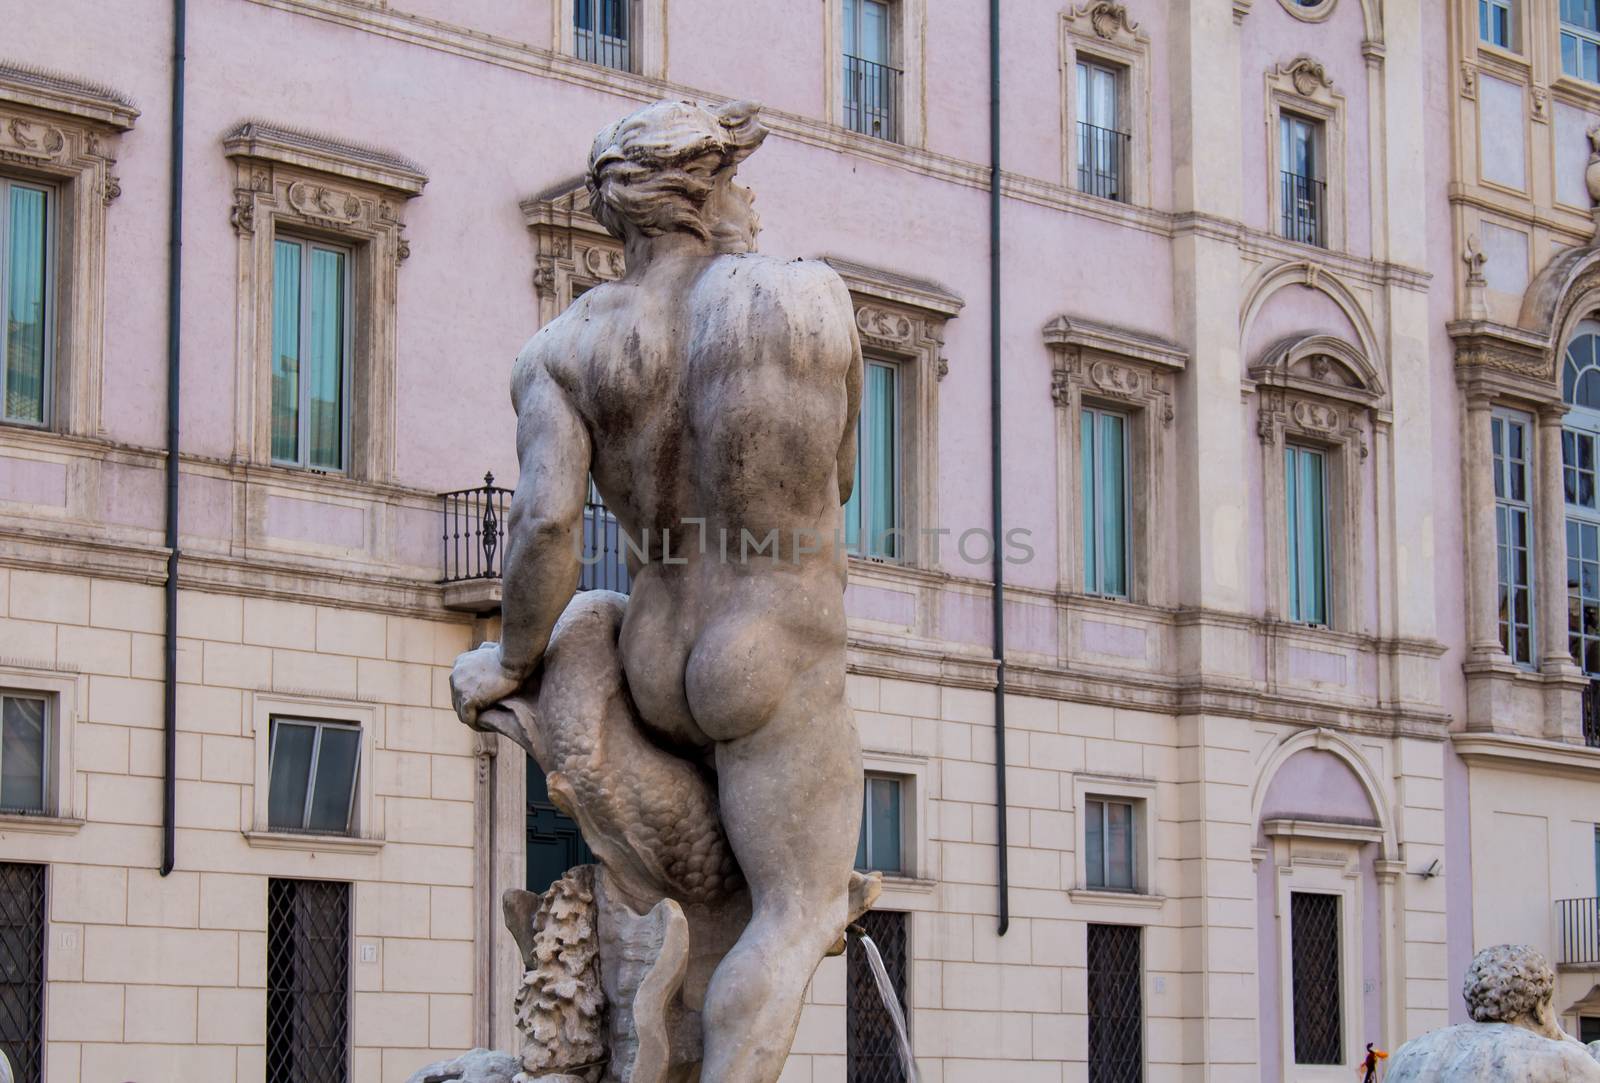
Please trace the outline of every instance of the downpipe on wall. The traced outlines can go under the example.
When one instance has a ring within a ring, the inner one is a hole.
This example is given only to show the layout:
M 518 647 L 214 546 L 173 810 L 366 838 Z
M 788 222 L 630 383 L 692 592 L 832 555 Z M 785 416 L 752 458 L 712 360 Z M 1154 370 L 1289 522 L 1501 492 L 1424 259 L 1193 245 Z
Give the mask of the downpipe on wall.
M 180 351 L 184 109 L 186 30 L 186 0 L 173 0 L 173 69 L 171 95 L 171 134 L 170 167 L 167 395 L 167 444 L 165 520 L 165 544 L 168 550 L 164 597 L 165 621 L 164 668 L 164 744 L 161 876 L 168 876 L 175 867 L 175 814 L 176 778 L 179 522 Z
M 991 453 L 991 537 L 993 541 L 993 656 L 997 666 L 994 704 L 998 872 L 998 935 L 1004 936 L 1009 929 L 1009 906 L 1005 720 L 1006 675 L 1004 653 L 1004 560 L 1000 540 L 1003 536 L 1002 505 L 1001 235 L 1000 103 L 1001 99 L 1000 36 L 999 30 L 1000 0 L 989 0 L 990 65 L 990 361 Z

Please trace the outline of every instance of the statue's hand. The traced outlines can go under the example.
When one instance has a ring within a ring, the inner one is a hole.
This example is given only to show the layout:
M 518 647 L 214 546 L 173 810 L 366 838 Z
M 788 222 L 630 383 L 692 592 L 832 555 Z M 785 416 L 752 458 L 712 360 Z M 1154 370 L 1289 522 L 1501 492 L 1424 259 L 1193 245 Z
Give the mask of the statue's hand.
M 490 707 L 516 692 L 522 683 L 522 678 L 509 671 L 502 665 L 499 644 L 491 642 L 458 656 L 451 675 L 451 688 L 453 705 L 461 721 L 470 727 L 476 728 L 478 713 L 485 708 Z

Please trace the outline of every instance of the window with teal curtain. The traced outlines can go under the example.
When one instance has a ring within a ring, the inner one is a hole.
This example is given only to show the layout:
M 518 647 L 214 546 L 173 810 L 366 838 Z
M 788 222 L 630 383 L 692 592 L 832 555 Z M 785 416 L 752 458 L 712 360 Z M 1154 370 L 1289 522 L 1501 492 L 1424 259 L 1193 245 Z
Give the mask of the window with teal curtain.
M 899 374 L 896 364 L 870 361 L 865 366 L 859 423 L 854 490 L 845 507 L 845 545 L 851 553 L 888 560 L 899 559 L 902 553 L 900 483 Z
M 1126 420 L 1123 415 L 1087 407 L 1082 410 L 1080 432 L 1081 483 L 1085 591 L 1119 597 L 1127 595 L 1127 469 Z
M 1328 624 L 1325 455 L 1315 450 L 1291 445 L 1285 448 L 1285 466 L 1289 609 L 1290 620 L 1322 625 Z
M 348 253 L 340 249 L 299 240 L 280 239 L 275 242 L 274 265 L 272 400 L 272 457 L 275 462 L 327 470 L 343 470 L 346 464 L 347 397 L 345 385 L 347 361 L 349 290 Z
M 42 188 L 0 179 L 0 244 L 4 257 L 0 270 L 0 296 L 4 300 L 5 334 L 0 344 L 0 365 L 4 375 L 4 420 L 35 425 L 47 424 L 50 392 L 49 323 L 52 304 L 49 259 L 50 193 Z

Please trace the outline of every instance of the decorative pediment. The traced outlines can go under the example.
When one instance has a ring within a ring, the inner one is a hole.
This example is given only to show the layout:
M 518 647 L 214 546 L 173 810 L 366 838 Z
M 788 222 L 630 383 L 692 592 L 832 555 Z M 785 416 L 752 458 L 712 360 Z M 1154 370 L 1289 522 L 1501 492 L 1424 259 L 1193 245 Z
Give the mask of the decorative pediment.
M 1159 367 L 1180 371 L 1186 367 L 1188 355 L 1179 345 L 1157 336 L 1079 318 L 1062 315 L 1050 321 L 1042 331 L 1045 345 L 1060 356 L 1090 355 L 1089 359 L 1136 361 Z
M 256 120 L 247 120 L 236 126 L 222 140 L 227 157 L 281 165 L 386 190 L 387 194 L 407 199 L 420 194 L 428 179 L 421 167 L 411 160 L 388 150 Z M 306 191 L 306 198 L 321 199 L 331 190 L 324 186 L 320 195 Z
M 1250 376 L 1260 386 L 1298 391 L 1305 394 L 1341 400 L 1364 407 L 1376 404 L 1384 394 L 1378 372 L 1358 350 L 1338 337 L 1327 335 L 1289 337 L 1269 348 L 1258 363 L 1250 369 Z
M 1130 18 L 1126 5 L 1115 0 L 1092 0 L 1079 7 L 1069 9 L 1065 16 L 1070 23 L 1079 23 L 1087 26 L 1094 36 L 1104 41 L 1131 45 L 1145 38 L 1139 32 L 1139 25 Z
M 68 75 L 0 59 L 0 102 L 34 109 L 92 123 L 119 132 L 131 129 L 140 112 L 125 95 L 111 88 Z
M 1321 90 L 1331 90 L 1334 81 L 1327 74 L 1323 65 L 1303 53 L 1287 64 L 1278 66 L 1276 74 L 1287 77 L 1294 90 L 1303 97 L 1315 97 Z
M 534 236 L 537 248 L 533 285 L 540 300 L 541 325 L 558 315 L 576 296 L 595 284 L 620 278 L 626 270 L 623 243 L 607 231 L 590 213 L 590 195 L 584 177 L 580 175 L 550 187 L 519 203 L 527 227 Z
M 944 324 L 964 307 L 964 300 L 937 282 L 832 256 L 822 256 L 822 260 L 838 273 L 850 292 L 854 303 L 857 328 L 865 348 L 906 358 L 920 357 L 940 380 L 948 372 L 948 363 L 943 354 Z

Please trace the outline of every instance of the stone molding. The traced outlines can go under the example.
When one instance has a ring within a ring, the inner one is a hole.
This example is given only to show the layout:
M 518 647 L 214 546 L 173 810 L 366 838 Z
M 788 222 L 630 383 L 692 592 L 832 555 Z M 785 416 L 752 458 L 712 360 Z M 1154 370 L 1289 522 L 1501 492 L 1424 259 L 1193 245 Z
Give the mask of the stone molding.
M 428 178 L 413 162 L 393 152 L 249 119 L 232 128 L 222 140 L 223 153 L 235 166 L 235 187 L 229 218 L 238 239 L 237 273 L 240 304 L 236 327 L 236 384 L 233 455 L 240 461 L 292 472 L 300 468 L 274 466 L 271 456 L 271 415 L 273 245 L 278 232 L 335 239 L 350 247 L 353 306 L 349 373 L 349 446 L 343 475 L 381 482 L 393 478 L 397 345 L 397 268 L 411 253 L 403 219 L 404 203 L 420 193 Z
M 1089 405 L 1112 408 L 1126 414 L 1130 516 L 1128 597 L 1131 601 L 1158 605 L 1171 604 L 1174 585 L 1157 541 L 1169 520 L 1174 481 L 1172 475 L 1176 380 L 1187 365 L 1188 355 L 1181 347 L 1160 337 L 1062 314 L 1045 325 L 1043 339 L 1052 356 L 1051 395 L 1057 405 L 1057 444 L 1059 581 L 1068 592 L 1086 592 L 1081 544 L 1083 532 L 1079 453 L 1082 407 Z
M 1590 781 L 1600 778 L 1600 750 L 1582 745 L 1508 734 L 1470 732 L 1452 734 L 1450 738 L 1454 750 L 1472 766 L 1507 768 L 1520 772 L 1571 778 Z
M 121 92 L 72 77 L 0 59 L 0 171 L 52 187 L 56 219 L 53 300 L 55 309 L 51 342 L 50 408 L 44 427 L 54 432 L 87 435 L 100 433 L 105 329 L 105 269 L 108 208 L 123 192 L 115 170 L 118 137 L 132 128 L 140 112 Z

